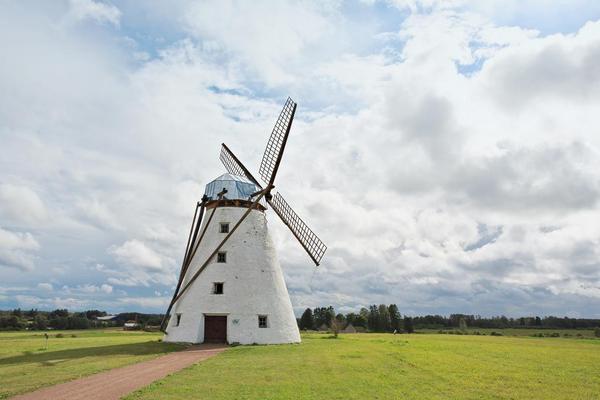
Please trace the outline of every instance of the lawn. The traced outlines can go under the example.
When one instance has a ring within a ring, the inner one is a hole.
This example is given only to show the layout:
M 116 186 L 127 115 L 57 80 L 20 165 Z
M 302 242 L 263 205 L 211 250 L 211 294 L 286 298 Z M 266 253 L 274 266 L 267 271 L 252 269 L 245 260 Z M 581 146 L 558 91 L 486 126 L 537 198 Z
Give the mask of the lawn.
M 472 336 L 425 334 L 400 335 L 382 334 L 365 334 L 341 335 L 337 340 L 323 334 L 304 334 L 302 345 L 246 346 L 235 347 L 217 356 L 172 375 L 128 396 L 127 400 L 144 399 L 352 399 L 600 399 L 600 340 L 590 339 Z
M 158 333 L 135 332 L 112 329 L 113 330 L 49 331 L 48 349 L 45 349 L 44 332 L 0 332 L 0 399 L 19 393 L 30 391 L 45 386 L 66 381 L 105 370 L 152 358 L 180 348 L 180 346 L 157 342 L 162 335 Z M 64 335 L 58 339 L 56 335 Z

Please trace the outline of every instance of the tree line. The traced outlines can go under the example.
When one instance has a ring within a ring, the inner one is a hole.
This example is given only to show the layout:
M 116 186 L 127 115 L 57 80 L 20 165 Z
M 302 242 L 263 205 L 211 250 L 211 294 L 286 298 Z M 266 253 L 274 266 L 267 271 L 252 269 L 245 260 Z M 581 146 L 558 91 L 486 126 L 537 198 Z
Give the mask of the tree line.
M 76 329 L 85 329 L 118 326 L 123 326 L 125 322 L 130 320 L 137 321 L 141 327 L 161 325 L 162 315 L 158 314 L 128 313 L 121 313 L 116 315 L 114 319 L 107 321 L 98 320 L 97 317 L 101 317 L 109 315 L 104 311 L 96 310 L 89 310 L 81 312 L 71 312 L 66 309 L 58 309 L 51 311 L 40 311 L 36 309 L 25 310 L 17 309 L 6 311 L 0 311 L 0 330 L 34 330 L 57 329 L 63 330 Z
M 562 329 L 592 329 L 600 326 L 600 319 L 591 319 L 547 316 L 541 317 L 537 316 L 514 318 L 503 316 L 483 317 L 478 315 L 460 314 L 452 314 L 448 316 L 437 315 L 411 316 L 406 315 L 402 316 L 396 304 L 371 305 L 367 308 L 361 308 L 359 312 L 351 312 L 346 314 L 336 313 L 332 306 L 325 307 L 307 308 L 298 320 L 298 327 L 303 330 L 317 330 L 324 326 L 329 327 L 334 319 L 337 324 L 344 326 L 351 324 L 355 327 L 360 327 L 367 331 L 376 332 L 412 332 L 416 329 L 421 329 L 484 328 L 496 329 L 515 328 Z

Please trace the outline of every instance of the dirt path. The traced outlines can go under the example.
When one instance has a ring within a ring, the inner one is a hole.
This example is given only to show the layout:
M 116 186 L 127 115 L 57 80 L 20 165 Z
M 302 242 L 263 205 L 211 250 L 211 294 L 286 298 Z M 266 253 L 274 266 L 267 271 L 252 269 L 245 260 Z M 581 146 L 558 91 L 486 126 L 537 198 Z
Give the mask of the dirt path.
M 181 351 L 168 354 L 154 359 L 123 367 L 114 369 L 28 393 L 11 398 L 13 400 L 47 400 L 51 399 L 72 400 L 116 400 L 133 391 L 141 388 L 167 375 L 180 370 L 197 362 L 213 356 L 225 350 L 227 346 L 218 344 L 203 344 Z

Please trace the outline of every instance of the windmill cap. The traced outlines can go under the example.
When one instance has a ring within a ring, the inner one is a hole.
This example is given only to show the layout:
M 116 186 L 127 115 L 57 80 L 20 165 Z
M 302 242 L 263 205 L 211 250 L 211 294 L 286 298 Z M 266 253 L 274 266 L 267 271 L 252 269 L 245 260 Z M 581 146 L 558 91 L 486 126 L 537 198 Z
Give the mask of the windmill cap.
M 205 190 L 205 195 L 213 200 L 218 198 L 218 194 L 226 188 L 227 192 L 224 196 L 226 199 L 235 200 L 235 199 L 246 200 L 250 197 L 250 195 L 260 190 L 254 183 L 245 177 L 225 173 L 207 184 Z

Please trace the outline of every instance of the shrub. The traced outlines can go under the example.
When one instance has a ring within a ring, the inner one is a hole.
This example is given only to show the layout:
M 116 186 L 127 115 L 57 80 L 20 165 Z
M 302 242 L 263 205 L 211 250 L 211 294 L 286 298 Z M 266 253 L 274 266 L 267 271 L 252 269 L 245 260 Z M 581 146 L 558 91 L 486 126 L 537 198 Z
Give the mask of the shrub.
M 502 336 L 504 335 L 500 332 L 497 332 L 493 331 L 489 334 L 492 336 Z
M 64 338 L 64 335 L 61 333 L 59 333 L 54 336 L 57 338 Z
M 600 337 L 600 327 L 597 327 L 596 329 L 595 327 L 594 334 L 596 337 Z

